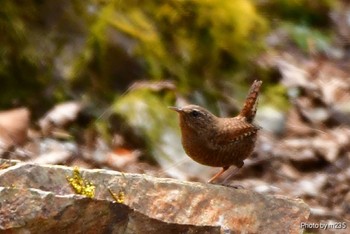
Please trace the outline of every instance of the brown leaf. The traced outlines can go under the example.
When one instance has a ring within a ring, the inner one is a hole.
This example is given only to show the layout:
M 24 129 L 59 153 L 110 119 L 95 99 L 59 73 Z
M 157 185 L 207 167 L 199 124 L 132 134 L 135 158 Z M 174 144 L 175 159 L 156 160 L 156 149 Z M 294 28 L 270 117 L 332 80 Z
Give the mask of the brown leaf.
M 26 108 L 19 108 L 0 112 L 0 149 L 8 149 L 9 147 L 23 144 L 26 140 L 29 126 L 30 116 L 30 111 Z

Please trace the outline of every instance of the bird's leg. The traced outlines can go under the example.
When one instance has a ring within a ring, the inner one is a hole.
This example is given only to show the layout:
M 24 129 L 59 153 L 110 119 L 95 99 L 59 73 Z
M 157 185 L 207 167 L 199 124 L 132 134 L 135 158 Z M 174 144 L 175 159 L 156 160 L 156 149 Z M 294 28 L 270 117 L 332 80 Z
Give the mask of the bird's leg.
M 227 167 L 224 167 L 220 170 L 222 171 L 220 171 L 211 178 L 208 182 L 208 183 L 212 183 L 212 182 L 226 171 L 229 167 L 230 166 L 225 166 Z
M 243 167 L 244 163 L 243 162 L 235 168 L 234 171 L 227 176 L 221 184 L 222 185 L 230 187 L 236 188 L 243 187 L 241 186 L 231 186 L 226 184 L 227 182 L 228 181 L 234 176 L 238 174 L 239 170 Z
M 222 184 L 226 184 L 227 180 L 228 181 L 233 177 L 238 174 L 238 173 L 241 168 L 242 167 L 237 167 L 231 172 L 233 173 L 231 173 L 226 177 L 222 183 Z

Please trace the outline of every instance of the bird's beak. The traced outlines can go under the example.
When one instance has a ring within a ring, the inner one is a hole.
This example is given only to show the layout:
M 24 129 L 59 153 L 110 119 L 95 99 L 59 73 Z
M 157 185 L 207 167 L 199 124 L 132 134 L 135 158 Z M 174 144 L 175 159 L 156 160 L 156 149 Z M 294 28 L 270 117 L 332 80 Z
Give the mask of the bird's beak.
M 182 110 L 182 109 L 177 107 L 171 106 L 168 107 L 168 108 L 177 112 L 181 112 Z

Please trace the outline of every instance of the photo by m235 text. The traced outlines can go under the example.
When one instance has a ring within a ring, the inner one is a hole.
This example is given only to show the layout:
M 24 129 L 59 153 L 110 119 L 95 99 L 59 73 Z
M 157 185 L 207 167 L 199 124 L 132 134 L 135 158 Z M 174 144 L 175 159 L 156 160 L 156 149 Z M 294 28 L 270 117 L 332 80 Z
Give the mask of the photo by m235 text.
M 326 223 L 311 223 L 303 222 L 300 224 L 300 228 L 305 229 L 321 229 L 325 230 L 330 229 L 346 229 L 347 227 L 347 223 L 345 222 Z

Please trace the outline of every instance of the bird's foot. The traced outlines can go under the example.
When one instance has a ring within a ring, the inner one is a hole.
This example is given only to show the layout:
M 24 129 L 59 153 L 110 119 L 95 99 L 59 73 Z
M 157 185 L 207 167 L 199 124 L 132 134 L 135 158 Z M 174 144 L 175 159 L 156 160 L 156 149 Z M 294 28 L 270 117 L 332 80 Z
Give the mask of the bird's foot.
M 219 183 L 218 185 L 219 185 L 230 188 L 237 189 L 245 189 L 244 186 L 240 185 L 236 185 L 223 183 Z

